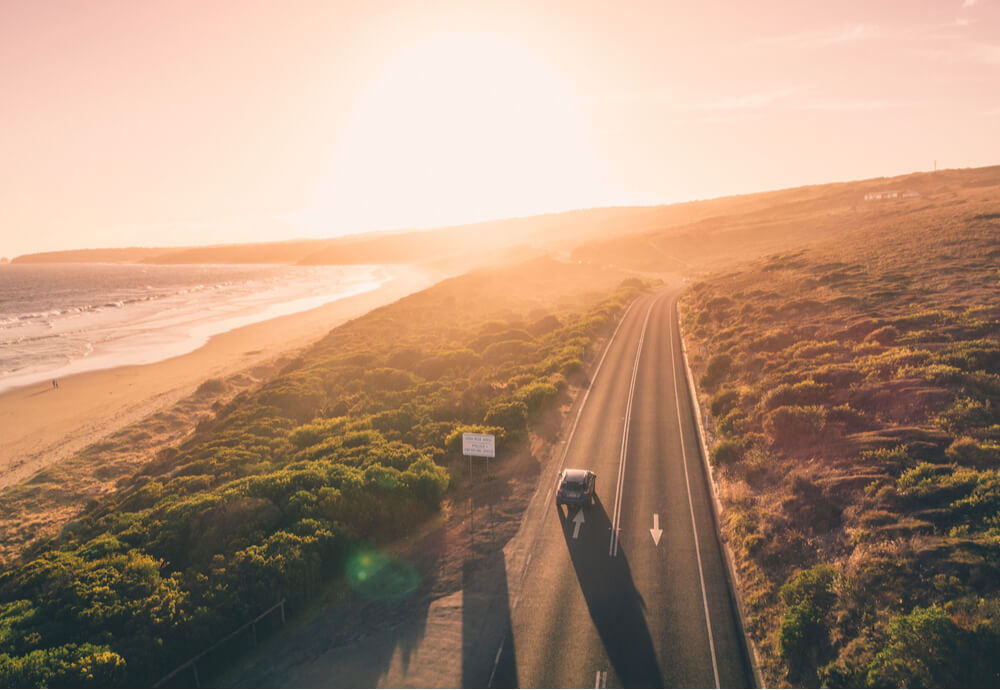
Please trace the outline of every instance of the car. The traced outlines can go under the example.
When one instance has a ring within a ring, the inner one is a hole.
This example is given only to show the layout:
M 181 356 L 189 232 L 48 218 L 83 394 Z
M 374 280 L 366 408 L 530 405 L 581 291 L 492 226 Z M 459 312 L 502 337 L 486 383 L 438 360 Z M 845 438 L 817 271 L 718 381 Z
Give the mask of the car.
M 592 471 L 580 469 L 566 469 L 560 474 L 559 485 L 556 495 L 556 505 L 593 505 L 596 494 L 596 474 Z

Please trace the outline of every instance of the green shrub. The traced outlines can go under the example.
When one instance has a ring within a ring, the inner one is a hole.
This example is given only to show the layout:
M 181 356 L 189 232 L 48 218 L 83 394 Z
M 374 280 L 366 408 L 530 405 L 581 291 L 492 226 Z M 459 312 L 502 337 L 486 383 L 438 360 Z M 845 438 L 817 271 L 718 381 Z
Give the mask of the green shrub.
M 762 405 L 769 410 L 782 406 L 805 405 L 812 405 L 824 402 L 828 396 L 831 386 L 827 384 L 820 384 L 811 379 L 807 379 L 794 384 L 782 384 L 768 391 L 762 398 Z
M 308 424 L 297 427 L 289 434 L 289 440 L 295 448 L 300 449 L 315 445 L 332 436 L 343 434 L 347 420 L 342 417 L 337 418 L 318 420 Z
M 884 380 L 894 378 L 901 369 L 916 367 L 924 364 L 931 358 L 931 353 L 925 350 L 914 350 L 908 347 L 896 347 L 880 353 L 861 357 L 856 361 L 856 365 L 868 374 L 869 378 Z
M 864 379 L 864 374 L 851 364 L 829 364 L 812 370 L 809 374 L 809 378 L 821 384 L 827 384 L 839 389 L 846 389 Z
M 915 465 L 915 461 L 911 456 L 907 445 L 903 444 L 890 448 L 884 448 L 862 451 L 861 456 L 862 465 L 873 465 L 885 471 L 896 472 Z
M 835 585 L 838 578 L 838 570 L 827 564 L 819 564 L 801 571 L 780 589 L 780 598 L 785 609 L 778 631 L 778 652 L 785 661 L 794 677 L 801 677 L 814 673 L 821 653 L 829 642 L 829 635 L 825 621 L 837 600 Z
M 527 406 L 524 402 L 517 400 L 497 402 L 490 406 L 483 420 L 484 425 L 501 427 L 506 430 L 507 434 L 516 436 L 525 434 L 527 428 L 528 412 Z
M 767 414 L 764 420 L 764 430 L 776 443 L 787 445 L 793 445 L 817 439 L 825 427 L 827 414 L 825 408 L 816 405 L 808 406 L 781 406 Z
M 926 462 L 921 462 L 917 466 L 903 472 L 897 480 L 897 487 L 902 490 L 907 490 L 922 486 L 928 486 L 934 483 L 937 477 L 942 473 L 942 469 L 936 466 Z
M 851 407 L 848 403 L 832 407 L 828 412 L 827 419 L 828 423 L 833 423 L 842 424 L 847 432 L 853 432 L 862 430 L 872 427 L 872 422 L 863 413 Z
M 958 342 L 947 346 L 934 356 L 934 360 L 938 363 L 956 368 L 966 372 L 985 371 L 995 371 L 1000 370 L 1000 343 L 986 339 L 978 339 Z
M 984 401 L 968 397 L 963 397 L 955 401 L 952 406 L 939 415 L 936 421 L 942 428 L 954 434 L 964 434 L 970 431 L 990 426 L 998 422 L 998 416 L 990 400 Z
M 714 389 L 728 374 L 732 365 L 732 357 L 726 353 L 720 353 L 711 356 L 707 363 L 705 372 L 701 380 L 702 385 L 706 388 L 710 389 Z
M 747 433 L 751 427 L 750 421 L 740 408 L 734 408 L 721 418 L 717 420 L 717 426 L 720 432 L 724 434 L 736 436 L 741 436 Z
M 71 643 L 58 647 L 34 650 L 22 656 L 12 657 L 5 653 L 0 653 L 0 684 L 4 687 L 113 687 L 121 685 L 125 681 L 126 661 L 106 645 L 96 645 L 88 643 L 78 644 Z
M 956 367 L 944 364 L 926 364 L 928 365 L 917 367 L 905 367 L 900 370 L 900 375 L 906 377 L 912 377 L 919 378 L 939 386 L 955 386 L 961 384 L 966 378 L 966 374 L 960 369 Z
M 444 494 L 450 484 L 450 478 L 447 472 L 427 458 L 423 458 L 413 463 L 401 476 L 401 480 L 417 500 L 435 508 L 439 506 Z
M 538 348 L 533 342 L 520 340 L 508 340 L 491 344 L 484 349 L 482 357 L 484 362 L 491 364 L 499 364 L 517 359 L 522 360 L 533 361 L 537 359 Z
M 1000 489 L 1000 474 L 996 471 L 987 471 L 983 472 L 956 472 L 957 478 L 976 478 L 967 496 L 954 500 L 949 507 L 954 520 L 959 523 L 964 523 L 975 529 L 981 529 L 992 527 L 992 533 L 996 535 L 1000 534 Z
M 528 415 L 533 418 L 537 416 L 544 408 L 548 402 L 552 400 L 558 395 L 558 391 L 556 387 L 546 381 L 534 381 L 518 390 L 514 395 L 515 400 L 525 403 Z
M 364 376 L 365 388 L 371 391 L 403 391 L 414 385 L 418 380 L 414 375 L 407 371 L 388 367 L 381 367 L 368 371 Z
M 788 608 L 782 616 L 778 630 L 778 653 L 785 662 L 792 678 L 800 678 L 816 668 L 818 661 L 818 648 L 827 642 L 828 633 L 819 610 L 806 604 L 797 604 Z
M 965 465 L 984 467 L 1000 465 L 1000 444 L 991 441 L 981 442 L 965 436 L 953 441 L 951 445 L 946 449 L 946 457 L 953 462 Z
M 875 687 L 966 687 L 970 684 L 970 668 L 966 665 L 970 660 L 964 647 L 961 631 L 939 607 L 917 608 L 909 614 L 893 618 L 888 627 L 888 639 L 884 648 L 876 655 L 869 668 L 866 681 L 869 685 Z M 974 668 L 983 664 L 974 662 Z
M 751 342 L 748 347 L 748 351 L 761 353 L 770 352 L 777 352 L 786 348 L 794 344 L 796 340 L 795 334 L 789 330 L 779 329 L 772 329 Z
M 733 389 L 725 388 L 718 391 L 711 399 L 709 407 L 711 414 L 715 417 L 721 417 L 740 402 L 740 391 Z
M 864 338 L 864 342 L 875 342 L 884 345 L 889 345 L 894 343 L 898 338 L 900 334 L 899 330 L 894 325 L 886 325 L 871 332 Z
M 563 325 L 557 316 L 551 314 L 540 318 L 533 322 L 528 328 L 529 333 L 537 337 L 546 334 L 559 328 Z
M 743 450 L 741 444 L 736 440 L 726 439 L 719 442 L 712 451 L 711 456 L 712 464 L 716 466 L 727 466 L 732 465 L 742 460 Z
M 428 357 L 416 364 L 414 372 L 427 379 L 437 379 L 447 375 L 456 375 L 469 372 L 481 364 L 481 358 L 472 350 L 467 348 L 437 353 Z

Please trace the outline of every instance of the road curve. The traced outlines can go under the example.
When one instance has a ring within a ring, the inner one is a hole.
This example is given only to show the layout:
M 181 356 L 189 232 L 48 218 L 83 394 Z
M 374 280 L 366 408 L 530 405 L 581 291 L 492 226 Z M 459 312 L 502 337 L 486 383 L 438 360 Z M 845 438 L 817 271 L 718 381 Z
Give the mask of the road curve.
M 753 680 L 727 580 L 725 566 L 712 515 L 711 500 L 687 390 L 676 317 L 677 285 L 639 297 L 624 317 L 596 375 L 566 449 L 563 466 L 590 469 L 598 474 L 598 502 L 583 511 L 583 523 L 578 526 L 577 508 L 556 508 L 552 490 L 543 493 L 547 500 L 510 619 L 510 630 L 498 654 L 491 685 L 501 687 L 750 687 Z M 555 487 L 556 476 L 541 478 Z

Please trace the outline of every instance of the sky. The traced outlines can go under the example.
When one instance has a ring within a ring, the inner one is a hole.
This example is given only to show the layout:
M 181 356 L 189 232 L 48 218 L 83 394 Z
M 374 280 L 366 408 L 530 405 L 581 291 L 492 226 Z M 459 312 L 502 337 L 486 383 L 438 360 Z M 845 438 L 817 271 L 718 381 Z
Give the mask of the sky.
M 933 170 L 1000 164 L 1000 0 L 756 0 L 752 2 L 645 0 L 360 1 L 248 0 L 40 1 L 0 0 L 0 257 L 71 248 L 213 244 L 331 236 L 382 229 L 420 228 L 578 208 L 675 202 L 803 185 Z

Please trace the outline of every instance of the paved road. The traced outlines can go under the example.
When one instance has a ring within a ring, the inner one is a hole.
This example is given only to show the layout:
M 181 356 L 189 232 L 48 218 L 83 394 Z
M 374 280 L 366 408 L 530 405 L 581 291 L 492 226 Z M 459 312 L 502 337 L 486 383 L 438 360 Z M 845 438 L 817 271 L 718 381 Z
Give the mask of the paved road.
M 577 537 L 577 508 L 557 508 L 551 491 L 547 493 L 548 506 L 538 527 L 505 640 L 492 676 L 493 686 L 555 687 L 748 687 L 752 680 L 728 588 L 721 549 L 716 536 L 707 485 L 688 396 L 676 322 L 677 286 L 638 298 L 623 320 L 597 373 L 568 446 L 564 466 L 590 469 L 598 473 L 598 503 L 584 510 Z M 655 541 L 652 531 L 656 525 L 662 532 Z M 556 476 L 544 480 L 555 484 Z

